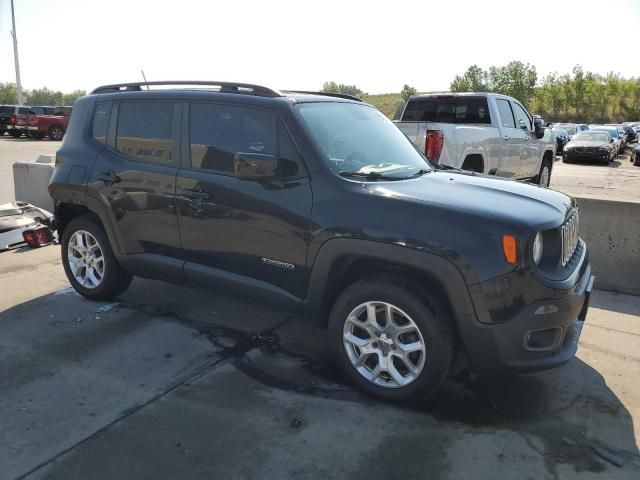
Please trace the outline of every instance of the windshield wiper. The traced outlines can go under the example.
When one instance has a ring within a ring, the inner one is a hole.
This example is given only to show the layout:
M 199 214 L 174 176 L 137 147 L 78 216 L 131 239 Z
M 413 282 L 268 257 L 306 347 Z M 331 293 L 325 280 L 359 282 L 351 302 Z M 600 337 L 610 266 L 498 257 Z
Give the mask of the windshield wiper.
M 391 176 L 385 175 L 378 172 L 370 172 L 366 173 L 362 172 L 340 171 L 339 174 L 344 177 L 353 177 L 362 178 L 368 180 L 389 180 L 394 181 L 406 179 L 408 177 L 403 177 Z
M 413 178 L 418 177 L 431 172 L 433 170 L 421 169 L 406 178 Z

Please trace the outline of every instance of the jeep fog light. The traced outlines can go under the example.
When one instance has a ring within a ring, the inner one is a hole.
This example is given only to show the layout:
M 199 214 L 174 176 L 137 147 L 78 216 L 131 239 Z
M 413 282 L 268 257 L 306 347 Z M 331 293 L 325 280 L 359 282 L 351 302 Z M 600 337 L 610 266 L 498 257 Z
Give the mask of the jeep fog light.
M 539 231 L 535 237 L 533 244 L 533 259 L 535 264 L 538 265 L 542 257 L 543 251 L 543 240 L 542 235 Z

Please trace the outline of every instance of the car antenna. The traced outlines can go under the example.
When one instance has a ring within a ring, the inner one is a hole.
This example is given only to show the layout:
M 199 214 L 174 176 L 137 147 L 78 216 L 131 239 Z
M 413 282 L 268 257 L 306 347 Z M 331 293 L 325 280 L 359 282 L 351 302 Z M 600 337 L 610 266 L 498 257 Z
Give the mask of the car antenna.
M 141 73 L 147 88 L 148 91 L 149 89 L 149 87 L 148 82 L 145 75 L 144 71 L 141 68 Z

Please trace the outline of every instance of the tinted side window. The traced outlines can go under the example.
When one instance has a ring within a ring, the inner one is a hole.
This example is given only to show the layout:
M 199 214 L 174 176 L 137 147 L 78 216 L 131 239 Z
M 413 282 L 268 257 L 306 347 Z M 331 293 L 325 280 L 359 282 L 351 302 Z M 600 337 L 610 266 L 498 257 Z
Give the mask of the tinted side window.
M 402 119 L 404 121 L 417 121 L 440 122 L 463 124 L 491 124 L 489 111 L 486 97 L 460 96 L 444 96 L 442 97 L 415 97 L 409 100 L 404 112 Z
M 280 176 L 284 178 L 291 177 L 295 177 L 301 174 L 303 171 L 301 158 L 289 134 L 283 124 L 279 124 L 279 162 Z
M 43 107 L 30 107 L 31 112 L 33 112 L 33 114 L 40 115 L 46 114 L 45 113 L 45 108 Z
M 119 106 L 116 139 L 116 149 L 123 154 L 135 160 L 159 163 L 170 163 L 173 157 L 173 145 L 172 138 L 174 107 L 174 103 L 156 102 L 122 102 Z
M 18 110 L 18 114 L 29 114 L 30 112 L 29 107 L 20 107 Z
M 496 99 L 496 102 L 498 109 L 502 126 L 506 128 L 515 128 L 515 123 L 512 111 L 508 101 L 501 99 Z
M 270 112 L 245 107 L 208 104 L 190 104 L 190 134 L 191 164 L 192 168 L 211 170 L 234 175 L 234 155 L 239 152 L 268 154 L 275 155 L 274 128 L 273 117 Z
M 112 105 L 112 102 L 101 102 L 96 104 L 93 120 L 92 129 L 92 134 L 94 138 L 104 144 L 106 141 Z
M 511 103 L 516 121 L 517 128 L 523 128 L 528 130 L 531 128 L 530 119 L 528 115 L 520 105 L 514 102 Z M 570 136 L 573 133 L 569 132 Z

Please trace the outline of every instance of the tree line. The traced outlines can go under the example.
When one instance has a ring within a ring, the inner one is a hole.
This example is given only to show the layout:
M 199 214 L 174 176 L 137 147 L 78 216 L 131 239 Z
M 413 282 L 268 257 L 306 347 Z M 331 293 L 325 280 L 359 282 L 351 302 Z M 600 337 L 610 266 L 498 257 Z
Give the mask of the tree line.
M 456 76 L 450 86 L 450 91 L 474 91 L 499 93 L 511 96 L 521 101 L 530 110 L 542 115 L 548 121 L 568 121 L 584 123 L 619 122 L 630 120 L 640 120 L 640 78 L 624 78 L 619 74 L 612 72 L 604 75 L 584 70 L 580 65 L 575 65 L 570 73 L 561 74 L 556 72 L 546 75 L 539 81 L 535 66 L 517 61 L 513 61 L 504 66 L 492 66 L 487 71 L 476 65 L 472 65 L 461 75 Z
M 31 89 L 23 91 L 23 95 L 25 98 L 25 104 L 32 106 L 38 105 L 49 106 L 71 106 L 75 100 L 80 97 L 86 95 L 86 91 L 82 90 L 76 90 L 72 92 L 66 93 L 59 91 L 55 91 L 44 87 L 39 89 Z M 0 104 L 5 104 L 14 105 L 18 103 L 17 98 L 16 85 L 12 83 L 0 83 Z
M 545 120 L 554 122 L 601 123 L 616 123 L 624 121 L 640 121 L 640 77 L 625 78 L 613 72 L 604 75 L 584 70 L 580 65 L 574 66 L 571 72 L 563 74 L 554 72 L 540 78 L 534 65 L 517 61 L 513 61 L 501 66 L 491 66 L 487 70 L 477 65 L 472 65 L 463 73 L 454 77 L 449 88 L 451 92 L 490 92 L 504 94 L 515 98 L 522 102 L 530 112 L 542 115 Z M 376 97 L 371 97 L 354 85 L 347 85 L 325 82 L 322 91 L 351 94 L 375 103 Z M 406 100 L 416 92 L 415 88 L 405 84 L 392 109 L 386 104 L 384 110 L 390 117 L 399 118 Z

